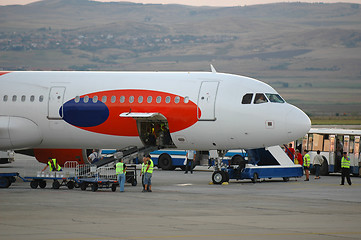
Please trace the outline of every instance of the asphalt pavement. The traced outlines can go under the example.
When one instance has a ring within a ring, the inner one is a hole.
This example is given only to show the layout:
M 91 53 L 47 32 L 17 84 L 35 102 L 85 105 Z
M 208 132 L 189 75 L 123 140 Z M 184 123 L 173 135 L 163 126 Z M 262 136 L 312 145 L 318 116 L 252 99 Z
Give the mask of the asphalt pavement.
M 0 239 L 55 239 L 59 240 L 136 239 L 248 239 L 293 239 L 361 239 L 360 221 L 361 215 L 361 177 L 352 177 L 353 186 L 340 186 L 340 175 L 324 176 L 317 180 L 312 175 L 310 181 L 306 182 L 301 178 L 284 182 L 280 179 L 266 179 L 254 184 L 249 180 L 236 181 L 232 179 L 228 185 L 210 185 L 212 172 L 205 167 L 196 167 L 193 174 L 186 174 L 182 171 L 163 171 L 155 168 L 152 179 L 153 193 L 143 193 L 141 185 L 133 186 L 126 184 L 124 193 L 113 192 L 109 189 L 100 189 L 94 193 L 90 189 L 83 191 L 78 188 L 70 190 L 65 187 L 56 190 L 51 188 L 51 183 L 44 189 L 31 189 L 29 183 L 18 180 L 6 189 L 0 189 Z M 17 172 L 27 175 L 33 175 L 45 166 L 37 162 L 32 158 L 17 155 L 15 163 L 0 166 L 0 172 Z

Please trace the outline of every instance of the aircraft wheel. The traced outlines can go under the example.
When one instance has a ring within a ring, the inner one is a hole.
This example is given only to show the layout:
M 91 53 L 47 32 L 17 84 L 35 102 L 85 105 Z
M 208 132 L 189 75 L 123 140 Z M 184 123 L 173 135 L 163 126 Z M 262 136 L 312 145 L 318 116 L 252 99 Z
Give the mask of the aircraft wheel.
M 212 175 L 212 180 L 214 184 L 222 184 L 223 181 L 224 183 L 224 174 L 223 176 L 222 171 L 215 171 Z
M 44 180 L 40 181 L 39 180 L 39 184 L 38 182 L 40 188 L 44 189 L 46 186 L 46 181 Z
M 53 189 L 59 189 L 60 188 L 60 184 L 58 180 L 54 180 L 53 184 L 52 185 Z
M 92 191 L 94 192 L 98 190 L 98 183 L 93 183 L 91 187 Z
M 30 186 L 32 189 L 36 189 L 38 187 L 39 183 L 38 181 L 33 180 L 30 182 Z
M 252 182 L 255 183 L 256 183 L 258 178 L 258 174 L 256 173 L 253 174 Z
M 11 184 L 11 180 L 10 182 L 9 178 L 5 177 L 0 177 L 0 188 L 8 188 Z

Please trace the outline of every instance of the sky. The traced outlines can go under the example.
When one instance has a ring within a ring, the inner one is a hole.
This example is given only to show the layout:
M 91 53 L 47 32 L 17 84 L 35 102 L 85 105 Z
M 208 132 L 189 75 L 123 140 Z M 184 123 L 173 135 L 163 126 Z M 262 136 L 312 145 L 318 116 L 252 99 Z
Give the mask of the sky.
M 180 4 L 198 6 L 241 6 L 248 5 L 263 4 L 279 2 L 318 2 L 331 3 L 340 2 L 357 3 L 361 4 L 361 0 L 317 0 L 319 1 L 311 0 L 130 0 L 126 1 L 126 2 L 149 3 L 175 4 Z M 0 0 L 0 5 L 26 4 L 40 0 Z M 121 0 L 98 0 L 105 2 L 117 2 L 115 1 L 121 2 Z

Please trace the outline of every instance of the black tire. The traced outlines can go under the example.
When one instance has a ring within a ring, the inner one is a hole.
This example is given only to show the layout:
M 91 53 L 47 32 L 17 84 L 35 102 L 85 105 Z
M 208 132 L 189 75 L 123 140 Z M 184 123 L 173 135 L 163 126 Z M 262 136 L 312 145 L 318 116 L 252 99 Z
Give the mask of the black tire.
M 132 184 L 131 182 L 132 186 L 136 186 L 137 184 L 137 180 L 135 179 L 133 179 Z
M 92 191 L 94 192 L 98 190 L 98 183 L 93 183 L 91 186 Z
M 229 182 L 230 176 L 229 178 L 229 173 L 225 171 L 222 171 L 222 172 L 224 176 L 224 182 Z
M 286 182 L 290 181 L 289 180 L 289 177 L 283 177 L 283 181 Z
M 321 176 L 325 176 L 329 175 L 329 171 L 328 167 L 329 168 L 327 159 L 325 158 L 327 157 L 322 156 L 323 158 L 323 162 L 320 168 L 320 174 Z
M 81 190 L 84 191 L 85 191 L 88 185 L 87 183 L 83 182 L 81 182 L 80 185 Z
M 67 185 L 68 189 L 73 189 L 75 186 L 75 182 L 74 181 L 71 181 L 67 182 Z
M 41 182 L 40 180 L 38 184 L 40 188 L 44 189 L 45 188 L 47 184 L 45 180 L 42 180 Z
M 38 181 L 33 180 L 30 182 L 30 186 L 32 189 L 36 189 L 38 187 L 39 183 Z
M 53 189 L 59 189 L 61 184 L 60 183 L 58 180 L 54 180 L 52 185 Z
M 9 178 L 5 177 L 0 177 L 0 188 L 8 188 L 11 184 L 11 182 Z
M 212 180 L 214 184 L 222 184 L 224 180 L 224 173 L 223 175 L 222 171 L 215 171 L 212 175 Z
M 117 184 L 112 184 L 111 188 L 112 192 L 115 192 L 117 187 Z
M 254 173 L 253 175 L 252 182 L 255 183 L 257 182 L 258 177 L 258 173 Z
M 163 154 L 159 156 L 158 161 L 158 167 L 162 168 L 164 170 L 171 170 L 172 166 L 172 160 L 169 154 L 163 153 Z

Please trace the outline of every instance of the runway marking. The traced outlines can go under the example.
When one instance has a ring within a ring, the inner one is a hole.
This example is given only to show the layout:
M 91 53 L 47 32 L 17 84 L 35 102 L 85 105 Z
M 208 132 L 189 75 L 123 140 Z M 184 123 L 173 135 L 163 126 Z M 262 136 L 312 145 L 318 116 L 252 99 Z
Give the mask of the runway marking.
M 155 236 L 133 237 L 121 237 L 111 238 L 113 237 L 105 238 L 68 238 L 54 239 L 57 240 L 95 240 L 100 239 L 104 240 L 119 239 L 152 239 L 185 238 L 194 238 L 215 237 L 231 237 L 252 236 L 291 236 L 312 235 L 328 235 L 326 236 L 335 235 L 354 235 L 361 234 L 361 232 L 332 232 L 324 233 L 318 232 L 310 233 L 304 232 L 306 233 L 272 233 L 256 234 L 258 233 L 252 234 L 215 234 L 193 235 L 185 235 L 163 236 Z
M 183 184 L 176 184 L 176 186 L 190 186 L 194 185 L 190 183 L 187 183 Z

